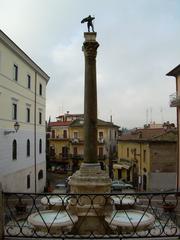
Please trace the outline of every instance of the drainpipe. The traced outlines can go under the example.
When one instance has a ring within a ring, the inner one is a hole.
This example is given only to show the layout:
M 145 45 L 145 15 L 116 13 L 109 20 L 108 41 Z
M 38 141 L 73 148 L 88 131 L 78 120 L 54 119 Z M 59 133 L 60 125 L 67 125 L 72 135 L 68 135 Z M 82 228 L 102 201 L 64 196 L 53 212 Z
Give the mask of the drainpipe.
M 34 181 L 35 187 L 35 193 L 37 193 L 37 173 L 36 175 L 37 170 L 36 165 L 37 161 L 36 156 L 36 141 L 37 125 L 37 118 L 36 120 L 37 110 L 36 112 L 37 108 L 37 98 L 36 100 L 37 96 L 36 98 L 37 92 L 37 72 L 35 72 L 35 92 L 34 107 L 34 167 L 35 183 Z
M 180 140 L 179 137 L 179 133 L 180 135 L 179 130 L 179 109 L 177 105 L 176 109 L 177 123 L 177 131 L 178 135 L 177 133 L 178 138 L 177 145 L 177 165 L 176 170 L 177 168 L 176 186 L 177 190 L 176 188 L 177 192 L 179 189 L 179 180 L 180 182 L 179 175 L 179 170 L 180 172 L 179 166 L 180 168 L 179 163 L 179 143 L 180 145 L 179 140 Z M 176 76 L 176 92 L 178 95 L 178 80 Z

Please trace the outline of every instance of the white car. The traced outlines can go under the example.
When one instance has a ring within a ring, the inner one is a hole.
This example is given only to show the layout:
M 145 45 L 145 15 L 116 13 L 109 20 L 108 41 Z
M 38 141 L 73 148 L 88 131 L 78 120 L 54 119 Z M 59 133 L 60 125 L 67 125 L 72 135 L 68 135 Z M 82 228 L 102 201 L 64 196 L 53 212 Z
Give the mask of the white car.
M 116 181 L 112 181 L 112 187 L 111 185 L 112 190 L 117 190 L 128 189 L 132 189 L 133 187 L 133 185 L 131 184 L 126 183 L 122 180 L 114 180 Z

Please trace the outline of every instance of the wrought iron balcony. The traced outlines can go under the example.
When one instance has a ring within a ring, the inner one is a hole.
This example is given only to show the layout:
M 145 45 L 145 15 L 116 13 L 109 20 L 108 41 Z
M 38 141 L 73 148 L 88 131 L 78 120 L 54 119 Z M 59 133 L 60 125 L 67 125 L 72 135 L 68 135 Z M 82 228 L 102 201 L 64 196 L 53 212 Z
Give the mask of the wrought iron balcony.
M 77 160 L 83 160 L 84 159 L 84 155 L 82 154 L 72 154 L 72 159 Z
M 104 144 L 105 142 L 104 138 L 100 137 L 99 139 L 98 137 L 98 143 L 100 144 Z
M 180 105 L 180 94 L 176 92 L 174 93 L 169 96 L 170 98 L 170 107 L 179 107 Z
M 84 144 L 84 140 L 77 138 L 73 138 L 70 140 L 72 145 L 80 145 Z
M 53 194 L 7 193 L 2 192 L 4 205 L 1 208 L 1 222 L 4 232 L 4 239 L 62 239 L 138 239 L 172 239 L 180 237 L 180 229 L 178 225 L 179 221 L 178 213 L 180 196 L 180 192 L 156 193 L 139 193 L 97 194 Z M 90 231 L 85 234 L 81 234 L 80 230 L 83 223 L 87 225 L 87 219 L 91 213 L 101 226 L 94 232 Z M 79 215 L 71 211 L 74 207 L 81 210 Z M 82 208 L 87 209 L 82 216 Z M 98 199 L 102 199 L 100 203 Z M 104 214 L 106 211 L 107 215 Z

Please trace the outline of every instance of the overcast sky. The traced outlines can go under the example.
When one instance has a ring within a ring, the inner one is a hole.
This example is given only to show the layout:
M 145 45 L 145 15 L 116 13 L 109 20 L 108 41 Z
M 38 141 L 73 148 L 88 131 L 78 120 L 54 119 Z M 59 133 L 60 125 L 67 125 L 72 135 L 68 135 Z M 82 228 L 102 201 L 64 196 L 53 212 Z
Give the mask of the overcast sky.
M 97 40 L 100 45 L 98 49 L 97 64 L 98 106 L 98 118 L 109 121 L 112 114 L 113 122 L 123 127 L 141 127 L 146 123 L 152 121 L 159 123 L 166 121 L 176 122 L 175 108 L 169 108 L 169 95 L 175 92 L 175 79 L 165 74 L 180 63 L 180 0 L 59 0 L 0 0 L 0 28 L 41 67 L 51 77 L 47 87 L 47 120 L 50 115 L 53 121 L 55 117 L 67 111 L 71 113 L 83 113 L 84 85 L 84 56 L 81 48 L 84 40 L 83 32 L 87 30 L 86 25 L 79 22 L 90 14 L 95 16 L 94 26 L 97 33 Z

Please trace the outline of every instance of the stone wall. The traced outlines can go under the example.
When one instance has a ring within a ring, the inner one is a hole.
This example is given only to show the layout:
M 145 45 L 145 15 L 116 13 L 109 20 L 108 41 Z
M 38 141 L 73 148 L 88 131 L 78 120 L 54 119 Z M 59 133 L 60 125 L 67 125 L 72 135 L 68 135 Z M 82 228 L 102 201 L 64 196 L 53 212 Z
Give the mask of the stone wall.
M 165 142 L 161 143 L 157 142 L 158 143 L 151 143 L 150 146 L 151 150 L 150 161 L 151 166 L 150 167 L 150 172 L 176 172 L 176 167 L 177 155 L 176 151 L 177 145 L 175 142 Z
M 157 191 L 175 190 L 176 188 L 176 173 L 172 173 L 166 172 L 160 173 L 161 172 L 157 173 L 150 173 L 149 176 L 149 182 L 148 191 Z

